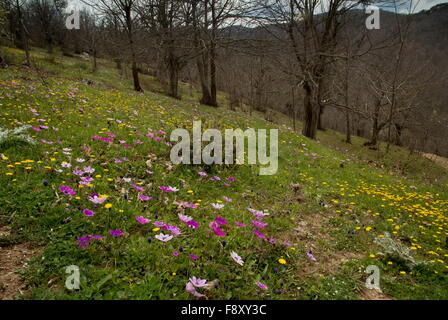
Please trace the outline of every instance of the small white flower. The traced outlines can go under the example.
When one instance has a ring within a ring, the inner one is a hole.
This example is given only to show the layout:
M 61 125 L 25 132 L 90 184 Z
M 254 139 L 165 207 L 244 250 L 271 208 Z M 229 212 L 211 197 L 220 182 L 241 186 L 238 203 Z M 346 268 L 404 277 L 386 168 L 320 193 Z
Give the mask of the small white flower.
M 219 210 L 223 208 L 224 206 L 224 204 L 219 204 L 213 203 L 211 204 L 215 209 Z
M 166 235 L 162 233 L 161 233 L 157 235 L 156 234 L 155 238 L 163 242 L 167 242 L 171 240 L 174 237 L 171 235 Z
M 61 163 L 61 166 L 65 168 L 70 168 L 71 166 L 71 164 L 67 162 L 65 162 L 65 161 Z
M 236 252 L 232 251 L 231 254 L 230 253 L 232 259 L 238 264 L 242 266 L 243 266 L 244 262 L 242 259 Z
M 85 173 L 89 173 L 92 174 L 95 170 L 95 169 L 89 166 L 87 167 L 86 167 L 83 169 Z

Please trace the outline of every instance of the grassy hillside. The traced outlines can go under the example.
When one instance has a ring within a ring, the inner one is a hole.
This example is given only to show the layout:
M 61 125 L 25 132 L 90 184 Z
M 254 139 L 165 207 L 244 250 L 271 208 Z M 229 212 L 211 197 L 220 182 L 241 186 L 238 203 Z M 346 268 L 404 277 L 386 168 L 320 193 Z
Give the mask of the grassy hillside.
M 4 249 L 21 242 L 44 249 L 21 272 L 29 289 L 18 297 L 29 299 L 190 299 L 194 297 L 184 289 L 190 276 L 217 282 L 209 288 L 196 290 L 211 299 L 357 299 L 370 297 L 365 288 L 366 266 L 377 265 L 381 272 L 381 287 L 384 297 L 398 299 L 448 298 L 448 175 L 445 169 L 416 154 L 394 147 L 388 155 L 361 147 L 364 140 L 355 138 L 353 146 L 342 143 L 343 135 L 331 131 L 319 132 L 318 141 L 311 141 L 292 131 L 290 120 L 277 114 L 275 123 L 266 122 L 261 116 L 230 111 L 225 106 L 217 109 L 195 104 L 197 94 L 183 87 L 185 100 L 179 101 L 146 90 L 143 94 L 132 92 L 130 80 L 121 77 L 108 61 L 101 61 L 98 72 L 91 73 L 89 63 L 77 58 L 57 56 L 49 57 L 36 49 L 32 57 L 39 71 L 14 65 L 0 71 L 0 127 L 10 129 L 24 125 L 32 125 L 28 132 L 38 143 L 34 145 L 12 139 L 0 144 L 0 225 L 11 231 L 0 239 L 0 244 Z M 169 135 L 174 128 L 191 128 L 193 119 L 201 119 L 204 127 L 223 129 L 230 128 L 279 128 L 279 170 L 274 176 L 259 176 L 257 166 L 238 166 L 171 165 Z M 81 289 L 72 291 L 63 288 L 66 280 L 65 267 L 79 265 L 81 276 Z M 266 226 L 254 225 L 254 214 L 248 208 L 270 213 L 262 219 Z M 192 217 L 200 226 L 192 229 L 177 217 L 179 213 Z M 221 229 L 225 235 L 216 235 L 208 225 L 220 216 Z M 22 56 L 20 51 L 7 49 L 9 60 L 19 62 Z M 157 87 L 155 80 L 144 75 L 142 82 L 148 89 Z M 155 236 L 179 232 L 170 241 L 161 241 Z M 230 255 L 233 250 L 245 261 L 243 265 L 236 263 Z M 177 187 L 179 191 L 167 192 L 162 186 Z M 224 204 L 223 209 L 216 209 L 216 204 Z

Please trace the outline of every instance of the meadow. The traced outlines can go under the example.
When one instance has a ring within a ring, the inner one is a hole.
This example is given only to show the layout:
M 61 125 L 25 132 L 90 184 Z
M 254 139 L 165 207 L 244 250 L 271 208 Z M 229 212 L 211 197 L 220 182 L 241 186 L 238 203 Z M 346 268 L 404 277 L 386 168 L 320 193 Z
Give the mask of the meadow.
M 274 122 L 265 121 L 262 114 L 229 110 L 221 93 L 222 106 L 218 109 L 197 104 L 198 93 L 182 85 L 183 100 L 175 100 L 157 92 L 157 82 L 149 76 L 142 76 L 144 94 L 132 91 L 131 80 L 120 75 L 108 60 L 100 60 L 98 71 L 92 73 L 89 63 L 78 57 L 50 56 L 36 48 L 31 55 L 37 69 L 20 66 L 23 52 L 4 48 L 13 64 L 0 71 L 0 127 L 2 132 L 25 126 L 32 143 L 16 138 L 0 140 L 0 227 L 8 232 L 0 238 L 2 251 L 20 243 L 39 250 L 24 268 L 17 270 L 26 285 L 26 290 L 13 296 L 20 299 L 372 299 L 372 293 L 365 289 L 366 267 L 376 265 L 381 270 L 381 291 L 373 299 L 448 299 L 448 171 L 417 153 L 393 146 L 388 154 L 363 147 L 363 139 L 354 137 L 352 146 L 343 142 L 343 135 L 330 130 L 319 132 L 317 141 L 310 140 L 293 131 L 290 120 L 278 113 Z M 279 166 L 276 175 L 260 177 L 257 165 L 173 165 L 170 161 L 170 132 L 177 128 L 191 129 L 192 120 L 201 120 L 203 128 L 231 129 L 242 128 L 279 129 Z M 80 290 L 68 290 L 65 286 L 66 266 L 77 265 L 80 271 Z

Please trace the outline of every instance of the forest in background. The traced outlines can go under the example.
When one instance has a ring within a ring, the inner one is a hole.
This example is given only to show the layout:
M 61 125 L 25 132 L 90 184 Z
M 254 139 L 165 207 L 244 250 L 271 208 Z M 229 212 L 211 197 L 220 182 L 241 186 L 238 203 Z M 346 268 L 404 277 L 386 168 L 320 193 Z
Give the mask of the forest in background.
M 330 0 L 323 9 L 321 0 L 271 0 L 253 1 L 231 0 L 83 0 L 79 18 L 79 29 L 67 29 L 67 22 L 73 11 L 67 10 L 69 4 L 63 0 L 7 0 L 2 2 L 0 15 L 1 45 L 21 48 L 26 51 L 25 64 L 32 66 L 29 50 L 33 46 L 46 48 L 50 56 L 60 49 L 65 56 L 82 55 L 92 62 L 92 72 L 98 69 L 97 58 L 113 60 L 123 77 L 132 77 L 135 91 L 145 90 L 138 75 L 147 73 L 157 78 L 167 95 L 181 99 L 180 83 L 187 83 L 202 93 L 199 103 L 219 107 L 218 92 L 224 92 L 231 108 L 244 110 L 250 113 L 254 110 L 264 112 L 266 119 L 272 121 L 277 111 L 291 116 L 295 127 L 296 120 L 303 123 L 303 135 L 315 140 L 317 130 L 332 129 L 346 133 L 346 142 L 350 143 L 352 135 L 369 138 L 366 147 L 377 149 L 379 141 L 387 141 L 387 150 L 390 144 L 402 145 L 413 150 L 448 156 L 447 60 L 444 56 L 448 49 L 448 4 L 440 4 L 426 11 L 412 12 L 417 1 L 383 0 L 379 1 L 359 0 L 348 3 L 341 0 Z M 365 6 L 375 4 L 387 9 L 380 12 L 380 30 L 367 30 L 365 23 L 367 16 Z M 8 65 L 7 56 L 1 54 L 1 65 Z

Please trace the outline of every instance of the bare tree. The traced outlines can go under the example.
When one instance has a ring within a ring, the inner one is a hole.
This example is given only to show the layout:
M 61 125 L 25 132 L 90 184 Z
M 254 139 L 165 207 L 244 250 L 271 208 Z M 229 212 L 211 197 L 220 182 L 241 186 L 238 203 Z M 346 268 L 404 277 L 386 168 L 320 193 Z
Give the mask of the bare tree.
M 118 20 L 125 31 L 127 38 L 130 54 L 131 66 L 134 88 L 135 91 L 143 91 L 143 90 L 140 84 L 139 76 L 139 72 L 137 64 L 137 59 L 136 48 L 134 40 L 137 24 L 135 20 L 138 16 L 136 11 L 139 4 L 139 0 L 100 0 L 96 1 L 92 0 L 83 0 L 83 2 L 89 5 L 102 14 L 114 16 Z

